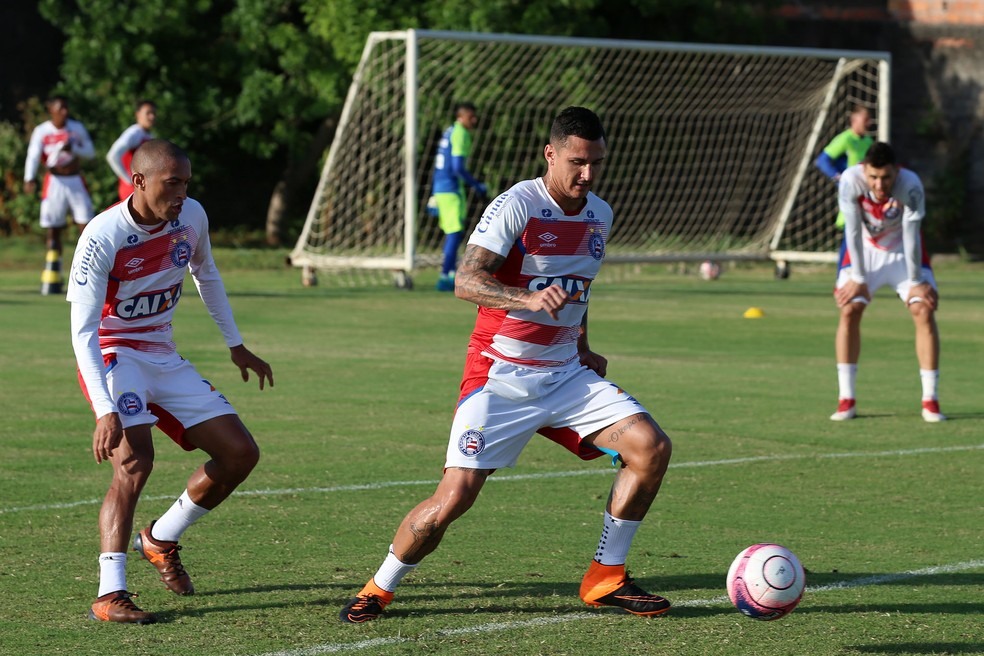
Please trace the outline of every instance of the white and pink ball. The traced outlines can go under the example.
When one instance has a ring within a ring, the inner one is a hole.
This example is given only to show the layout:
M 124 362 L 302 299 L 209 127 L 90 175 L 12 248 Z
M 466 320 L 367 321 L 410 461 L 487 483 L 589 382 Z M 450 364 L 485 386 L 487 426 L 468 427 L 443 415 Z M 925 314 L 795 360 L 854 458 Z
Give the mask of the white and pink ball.
M 727 577 L 727 587 L 729 598 L 738 610 L 747 616 L 761 620 L 776 620 L 792 612 L 801 599 L 805 588 L 805 572 L 796 555 L 781 545 L 769 543 L 760 543 L 748 547 L 736 556 L 730 567 Z

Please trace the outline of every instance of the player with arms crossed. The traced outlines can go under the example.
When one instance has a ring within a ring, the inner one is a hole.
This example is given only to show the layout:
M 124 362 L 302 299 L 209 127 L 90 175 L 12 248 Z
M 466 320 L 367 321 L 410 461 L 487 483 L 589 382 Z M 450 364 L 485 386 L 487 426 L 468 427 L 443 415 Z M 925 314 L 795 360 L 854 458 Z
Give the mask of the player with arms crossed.
M 61 234 L 67 225 L 66 216 L 71 211 L 76 225 L 85 226 L 93 216 L 92 200 L 81 173 L 81 160 L 94 158 L 94 145 L 83 123 L 69 117 L 68 101 L 62 96 L 53 96 L 45 104 L 50 118 L 32 130 L 25 164 L 24 193 L 33 194 L 36 190 L 36 177 L 39 164 L 43 163 L 46 169 L 41 194 L 40 226 L 46 230 L 46 266 L 42 275 L 42 294 L 58 294 L 62 292 L 61 261 L 63 248 Z
M 938 403 L 939 336 L 935 318 L 938 301 L 937 287 L 921 237 L 921 223 L 925 214 L 925 199 L 922 183 L 916 174 L 897 165 L 894 151 L 888 144 L 878 142 L 870 148 L 862 164 L 847 169 L 841 177 L 839 185 L 839 206 L 845 217 L 845 233 L 834 297 L 841 312 L 835 342 L 839 387 L 839 406 L 831 419 L 839 422 L 856 417 L 855 382 L 861 346 L 860 325 L 864 311 L 876 289 L 886 285 L 893 287 L 908 308 L 915 324 L 916 350 L 922 384 L 922 418 L 929 423 L 945 420 Z
M 138 147 L 145 142 L 154 138 L 152 131 L 156 121 L 156 104 L 149 100 L 139 100 L 136 106 L 135 115 L 135 123 L 126 129 L 111 146 L 106 156 L 106 160 L 118 179 L 118 194 L 121 201 L 126 199 L 134 190 L 131 181 L 132 172 L 131 165 L 133 155 Z
M 231 358 L 247 382 L 250 369 L 258 374 L 260 388 L 273 383 L 272 368 L 243 345 L 218 271 L 211 256 L 207 217 L 201 205 L 186 194 L 192 168 L 186 153 L 170 142 L 152 139 L 137 150 L 132 161 L 134 194 L 96 217 L 80 238 L 69 279 L 72 337 L 81 383 L 97 419 L 92 448 L 96 462 L 111 461 L 114 476 L 98 516 L 101 541 L 99 592 L 88 616 L 94 620 L 151 624 L 157 618 L 134 605 L 125 578 L 126 548 L 131 534 L 136 503 L 153 467 L 154 453 L 151 430 L 155 424 L 185 450 L 202 449 L 210 458 L 190 476 L 185 490 L 167 512 L 135 535 L 133 549 L 155 566 L 166 586 L 179 595 L 193 594 L 194 587 L 180 560 L 178 539 L 190 525 L 225 499 L 249 474 L 259 459 L 258 447 L 229 402 L 175 351 L 171 321 L 182 292 L 186 268 L 191 273 L 202 299 L 230 349 Z
M 626 573 L 625 560 L 634 535 L 657 495 L 671 455 L 670 440 L 640 403 L 604 377 L 608 361 L 589 348 L 587 330 L 588 292 L 603 260 L 613 218 L 610 206 L 590 191 L 607 157 L 606 139 L 600 119 L 588 109 L 570 106 L 555 117 L 544 153 L 548 172 L 541 178 L 520 182 L 490 203 L 470 239 L 456 281 L 456 296 L 479 306 L 476 324 L 469 343 L 458 406 L 453 419 L 443 475 L 434 494 L 411 510 L 399 527 L 384 562 L 364 588 L 340 612 L 342 621 L 358 623 L 376 619 L 392 600 L 398 583 L 438 546 L 450 524 L 471 508 L 490 474 L 501 467 L 512 467 L 535 432 L 541 432 L 586 459 L 608 453 L 620 464 L 606 507 L 602 533 L 595 556 L 581 582 L 580 596 L 588 605 L 620 607 L 637 615 L 658 615 L 670 609 L 668 600 L 640 589 Z

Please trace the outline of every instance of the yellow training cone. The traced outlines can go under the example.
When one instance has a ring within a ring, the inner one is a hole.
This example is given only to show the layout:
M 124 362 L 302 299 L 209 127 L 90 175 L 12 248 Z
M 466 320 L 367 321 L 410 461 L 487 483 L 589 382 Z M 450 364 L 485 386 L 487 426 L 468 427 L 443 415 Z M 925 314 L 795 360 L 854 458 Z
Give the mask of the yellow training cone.
M 744 318 L 748 318 L 752 319 L 764 317 L 764 313 L 762 309 L 757 307 L 749 307 L 744 313 Z

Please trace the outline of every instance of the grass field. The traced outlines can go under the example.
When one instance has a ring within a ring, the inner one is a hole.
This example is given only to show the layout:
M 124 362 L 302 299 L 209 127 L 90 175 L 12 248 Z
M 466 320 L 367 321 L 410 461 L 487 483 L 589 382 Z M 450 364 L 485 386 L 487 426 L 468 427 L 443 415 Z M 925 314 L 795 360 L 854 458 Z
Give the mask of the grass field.
M 644 402 L 674 441 L 673 463 L 653 510 L 637 535 L 627 566 L 643 586 L 668 596 L 677 607 L 653 621 L 583 606 L 576 588 L 596 545 L 612 471 L 602 460 L 584 463 L 536 437 L 515 469 L 494 475 L 475 508 L 452 528 L 443 544 L 404 584 L 383 620 L 358 626 L 340 624 L 337 610 L 375 571 L 403 514 L 430 492 L 439 478 L 473 307 L 432 290 L 433 275 L 421 274 L 417 290 L 303 288 L 278 254 L 220 251 L 217 255 L 246 344 L 275 367 L 276 387 L 262 392 L 241 381 L 199 299 L 189 291 L 175 322 L 179 350 L 231 399 L 264 450 L 260 464 L 240 492 L 184 534 L 182 556 L 199 593 L 182 599 L 166 591 L 150 565 L 131 556 L 127 577 L 141 607 L 162 614 L 163 622 L 146 627 L 94 623 L 84 618 L 98 585 L 96 514 L 111 472 L 90 456 L 91 417 L 76 385 L 65 300 L 37 295 L 41 249 L 0 244 L 0 648 L 1 654 L 371 654 L 918 654 L 984 654 L 984 266 L 954 263 L 939 266 L 943 352 L 941 402 L 951 421 L 935 426 L 922 422 L 911 320 L 890 294 L 880 293 L 865 319 L 857 420 L 840 424 L 827 420 L 837 400 L 832 345 L 836 319 L 829 268 L 795 269 L 791 280 L 775 281 L 766 267 L 728 268 L 718 282 L 706 282 L 656 266 L 597 280 L 591 304 L 592 346 L 610 359 L 609 376 Z M 796 612 L 779 622 L 757 622 L 740 616 L 724 598 L 724 576 L 733 557 L 748 544 L 776 541 L 796 551 L 807 570 L 809 588 Z M 162 437 L 153 474 L 136 514 L 144 525 L 166 509 L 202 456 L 183 452 Z M 765 309 L 762 320 L 741 318 L 750 305 Z

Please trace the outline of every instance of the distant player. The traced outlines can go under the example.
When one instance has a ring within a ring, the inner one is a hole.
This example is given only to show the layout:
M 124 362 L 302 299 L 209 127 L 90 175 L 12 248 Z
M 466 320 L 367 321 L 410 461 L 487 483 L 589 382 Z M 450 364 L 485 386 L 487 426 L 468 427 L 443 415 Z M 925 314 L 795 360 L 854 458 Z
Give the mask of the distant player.
M 134 153 L 141 144 L 154 138 L 152 131 L 156 121 L 156 106 L 154 102 L 149 100 L 142 100 L 137 103 L 135 113 L 135 123 L 126 129 L 111 146 L 106 156 L 106 160 L 118 179 L 118 194 L 120 200 L 125 200 L 133 191 L 131 180 L 131 161 Z
M 484 199 L 487 195 L 487 187 L 472 176 L 467 167 L 467 160 L 471 153 L 473 141 L 473 132 L 478 122 L 475 106 L 467 101 L 456 105 L 454 109 L 455 121 L 442 135 L 435 159 L 432 187 L 432 192 L 436 203 L 440 226 L 445 235 L 443 246 L 443 259 L 437 289 L 441 291 L 453 291 L 458 249 L 464 238 L 467 225 L 467 200 L 465 194 L 465 186 L 471 187 Z
M 34 128 L 30 140 L 25 164 L 24 192 L 33 195 L 36 190 L 36 177 L 40 163 L 46 168 L 41 193 L 40 225 L 46 232 L 46 265 L 42 275 L 42 294 L 58 294 L 62 292 L 61 258 L 63 250 L 61 233 L 67 226 L 67 215 L 70 210 L 77 225 L 83 226 L 89 222 L 93 215 L 92 201 L 81 173 L 81 160 L 94 158 L 94 148 L 91 138 L 82 123 L 69 117 L 68 101 L 62 96 L 54 96 L 45 103 L 50 119 Z
M 935 315 L 938 304 L 937 287 L 921 237 L 921 224 L 925 214 L 924 189 L 918 176 L 912 171 L 898 167 L 893 149 L 887 143 L 876 143 L 868 151 L 862 164 L 847 169 L 841 177 L 839 185 L 839 206 L 845 217 L 845 231 L 834 299 L 841 310 L 836 336 L 836 352 L 839 388 L 839 406 L 831 419 L 839 422 L 856 417 L 855 382 L 861 346 L 860 324 L 864 311 L 876 290 L 883 286 L 890 286 L 907 306 L 915 324 L 916 350 L 922 384 L 922 418 L 928 422 L 945 421 L 938 402 L 938 367 L 940 347 Z
M 245 382 L 251 369 L 258 374 L 260 389 L 273 382 L 271 367 L 245 347 L 236 326 L 222 281 L 211 255 L 207 217 L 201 205 L 186 195 L 192 167 L 185 153 L 169 141 L 152 140 L 139 147 L 132 160 L 134 194 L 96 217 L 81 236 L 70 273 L 68 295 L 71 306 L 72 339 L 82 386 L 97 419 L 92 446 L 95 462 L 111 461 L 113 477 L 98 518 L 101 542 L 99 591 L 88 615 L 94 620 L 129 623 L 153 623 L 157 617 L 136 607 L 126 584 L 125 565 L 136 505 L 153 467 L 155 452 L 150 429 L 155 425 L 185 450 L 201 449 L 210 458 L 191 475 L 185 490 L 168 511 L 134 536 L 133 549 L 153 564 L 167 588 L 180 595 L 193 594 L 194 586 L 180 559 L 178 539 L 189 526 L 219 504 L 247 477 L 259 459 L 259 448 L 227 399 L 176 352 L 170 323 L 183 292 L 185 273 L 189 271 L 209 312 L 216 323 Z
M 587 312 L 590 286 L 601 266 L 613 220 L 611 206 L 590 191 L 608 155 L 605 134 L 599 118 L 587 108 L 569 107 L 555 117 L 544 153 L 548 169 L 543 177 L 518 183 L 490 203 L 470 239 L 456 281 L 456 296 L 480 307 L 469 345 L 458 405 L 452 423 L 443 476 L 433 495 L 408 513 L 399 527 L 384 561 L 370 581 L 340 612 L 341 621 L 355 623 L 376 619 L 392 600 L 398 583 L 438 546 L 449 526 L 472 506 L 489 476 L 497 469 L 514 466 L 530 438 L 538 431 L 586 459 L 608 453 L 619 467 L 608 499 L 599 544 L 580 586 L 580 598 L 589 605 L 618 607 L 636 615 L 651 616 L 666 612 L 671 604 L 663 597 L 643 591 L 628 575 L 624 564 L 635 534 L 657 494 L 671 455 L 671 442 L 639 401 L 605 378 L 608 361 L 588 347 Z
M 841 174 L 848 168 L 860 163 L 874 141 L 868 132 L 871 121 L 869 110 L 861 105 L 856 105 L 850 115 L 850 127 L 833 138 L 816 159 L 815 164 L 826 176 L 835 182 L 839 181 Z M 835 224 L 838 229 L 842 229 L 844 225 L 844 212 L 839 212 Z

